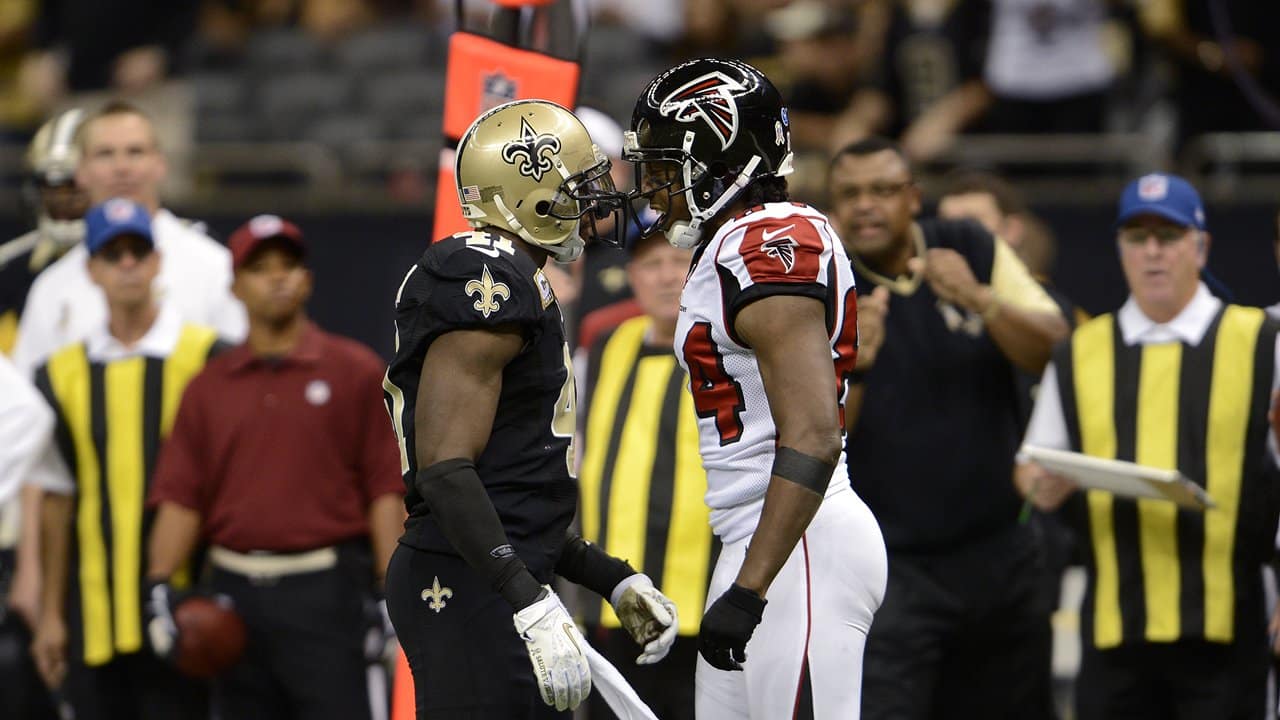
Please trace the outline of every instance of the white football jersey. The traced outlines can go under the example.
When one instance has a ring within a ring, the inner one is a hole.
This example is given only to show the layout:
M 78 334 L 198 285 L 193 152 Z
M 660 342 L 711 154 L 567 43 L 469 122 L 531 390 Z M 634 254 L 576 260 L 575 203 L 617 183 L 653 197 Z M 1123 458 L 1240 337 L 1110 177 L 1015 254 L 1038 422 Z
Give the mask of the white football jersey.
M 697 254 L 682 293 L 674 352 L 690 375 L 690 389 L 698 416 L 701 453 L 708 486 L 706 497 L 714 530 L 726 543 L 753 531 L 770 477 L 775 451 L 776 431 L 755 354 L 732 331 L 737 312 L 748 303 L 769 295 L 782 294 L 812 296 L 826 303 L 833 366 L 831 376 L 813 381 L 829 382 L 840 403 L 841 422 L 848 381 L 856 360 L 857 336 L 856 294 L 851 266 L 840 239 L 823 213 L 801 203 L 771 203 L 752 209 L 724 224 Z M 828 487 L 835 489 L 849 486 L 843 452 Z

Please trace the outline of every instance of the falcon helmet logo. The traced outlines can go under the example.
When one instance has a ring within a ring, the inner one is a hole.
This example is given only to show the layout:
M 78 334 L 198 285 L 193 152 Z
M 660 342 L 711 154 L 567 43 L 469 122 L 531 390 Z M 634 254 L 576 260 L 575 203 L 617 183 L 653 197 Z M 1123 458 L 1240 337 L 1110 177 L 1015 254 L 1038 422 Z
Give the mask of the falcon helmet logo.
M 508 163 L 516 166 L 520 174 L 531 178 L 536 182 L 541 182 L 543 175 L 551 170 L 554 165 L 550 156 L 560 152 L 562 144 L 557 136 L 549 134 L 539 134 L 523 115 L 520 120 L 520 138 L 509 142 L 502 148 L 501 157 Z
M 772 231 L 762 231 L 761 251 L 767 255 L 781 262 L 786 273 L 790 273 L 794 267 L 796 258 L 796 249 L 799 245 L 788 233 L 796 227 L 792 224 L 780 229 Z
M 739 126 L 739 111 L 733 94 L 743 92 L 746 88 L 739 82 L 719 71 L 714 71 L 688 82 L 675 90 L 660 103 L 659 112 L 664 116 L 673 118 L 677 122 L 692 123 L 699 119 L 705 122 L 720 140 L 722 150 L 727 149 L 735 141 Z

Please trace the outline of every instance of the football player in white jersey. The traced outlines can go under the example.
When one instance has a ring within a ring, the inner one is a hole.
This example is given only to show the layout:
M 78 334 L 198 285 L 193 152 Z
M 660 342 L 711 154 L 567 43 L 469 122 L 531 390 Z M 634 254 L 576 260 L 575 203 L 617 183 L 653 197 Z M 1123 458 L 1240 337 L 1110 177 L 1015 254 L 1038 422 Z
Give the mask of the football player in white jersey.
M 697 415 L 712 527 L 724 545 L 713 575 L 700 633 L 696 707 L 698 718 L 858 718 L 862 657 L 867 632 L 883 596 L 887 570 L 884 543 L 874 516 L 851 489 L 842 451 L 843 405 L 857 353 L 856 298 L 850 264 L 840 240 L 823 213 L 789 199 L 784 176 L 792 170 L 788 119 L 778 91 L 759 70 L 738 61 L 705 58 L 683 63 L 659 75 L 643 90 L 624 138 L 624 157 L 637 165 L 639 196 L 660 214 L 649 231 L 663 231 L 674 246 L 697 248 L 682 294 L 675 350 L 687 370 Z

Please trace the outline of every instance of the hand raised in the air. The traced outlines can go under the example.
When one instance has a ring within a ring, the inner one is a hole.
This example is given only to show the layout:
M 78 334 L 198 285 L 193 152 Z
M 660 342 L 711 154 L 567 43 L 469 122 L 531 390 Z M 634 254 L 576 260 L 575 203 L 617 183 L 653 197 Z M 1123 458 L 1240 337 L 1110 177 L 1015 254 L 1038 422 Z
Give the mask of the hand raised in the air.
M 984 312 L 991 301 L 991 289 L 987 286 L 979 283 L 965 258 L 954 250 L 946 248 L 930 248 L 923 258 L 917 257 L 909 259 L 908 265 L 912 272 L 922 273 L 934 293 L 939 299 L 978 313 Z

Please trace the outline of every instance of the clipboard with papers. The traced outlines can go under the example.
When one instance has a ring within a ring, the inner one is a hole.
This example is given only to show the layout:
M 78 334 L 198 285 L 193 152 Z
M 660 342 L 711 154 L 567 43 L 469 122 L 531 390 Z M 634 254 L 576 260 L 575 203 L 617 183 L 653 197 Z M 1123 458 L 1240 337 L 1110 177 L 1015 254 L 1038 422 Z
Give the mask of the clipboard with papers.
M 1176 470 L 1159 469 L 1124 461 L 1099 458 L 1074 452 L 1025 445 L 1020 449 L 1019 457 L 1037 463 L 1050 472 L 1072 480 L 1082 487 L 1109 491 L 1119 496 L 1135 498 L 1148 498 L 1168 500 L 1182 507 L 1201 511 L 1216 507 L 1212 499 L 1204 489 Z

